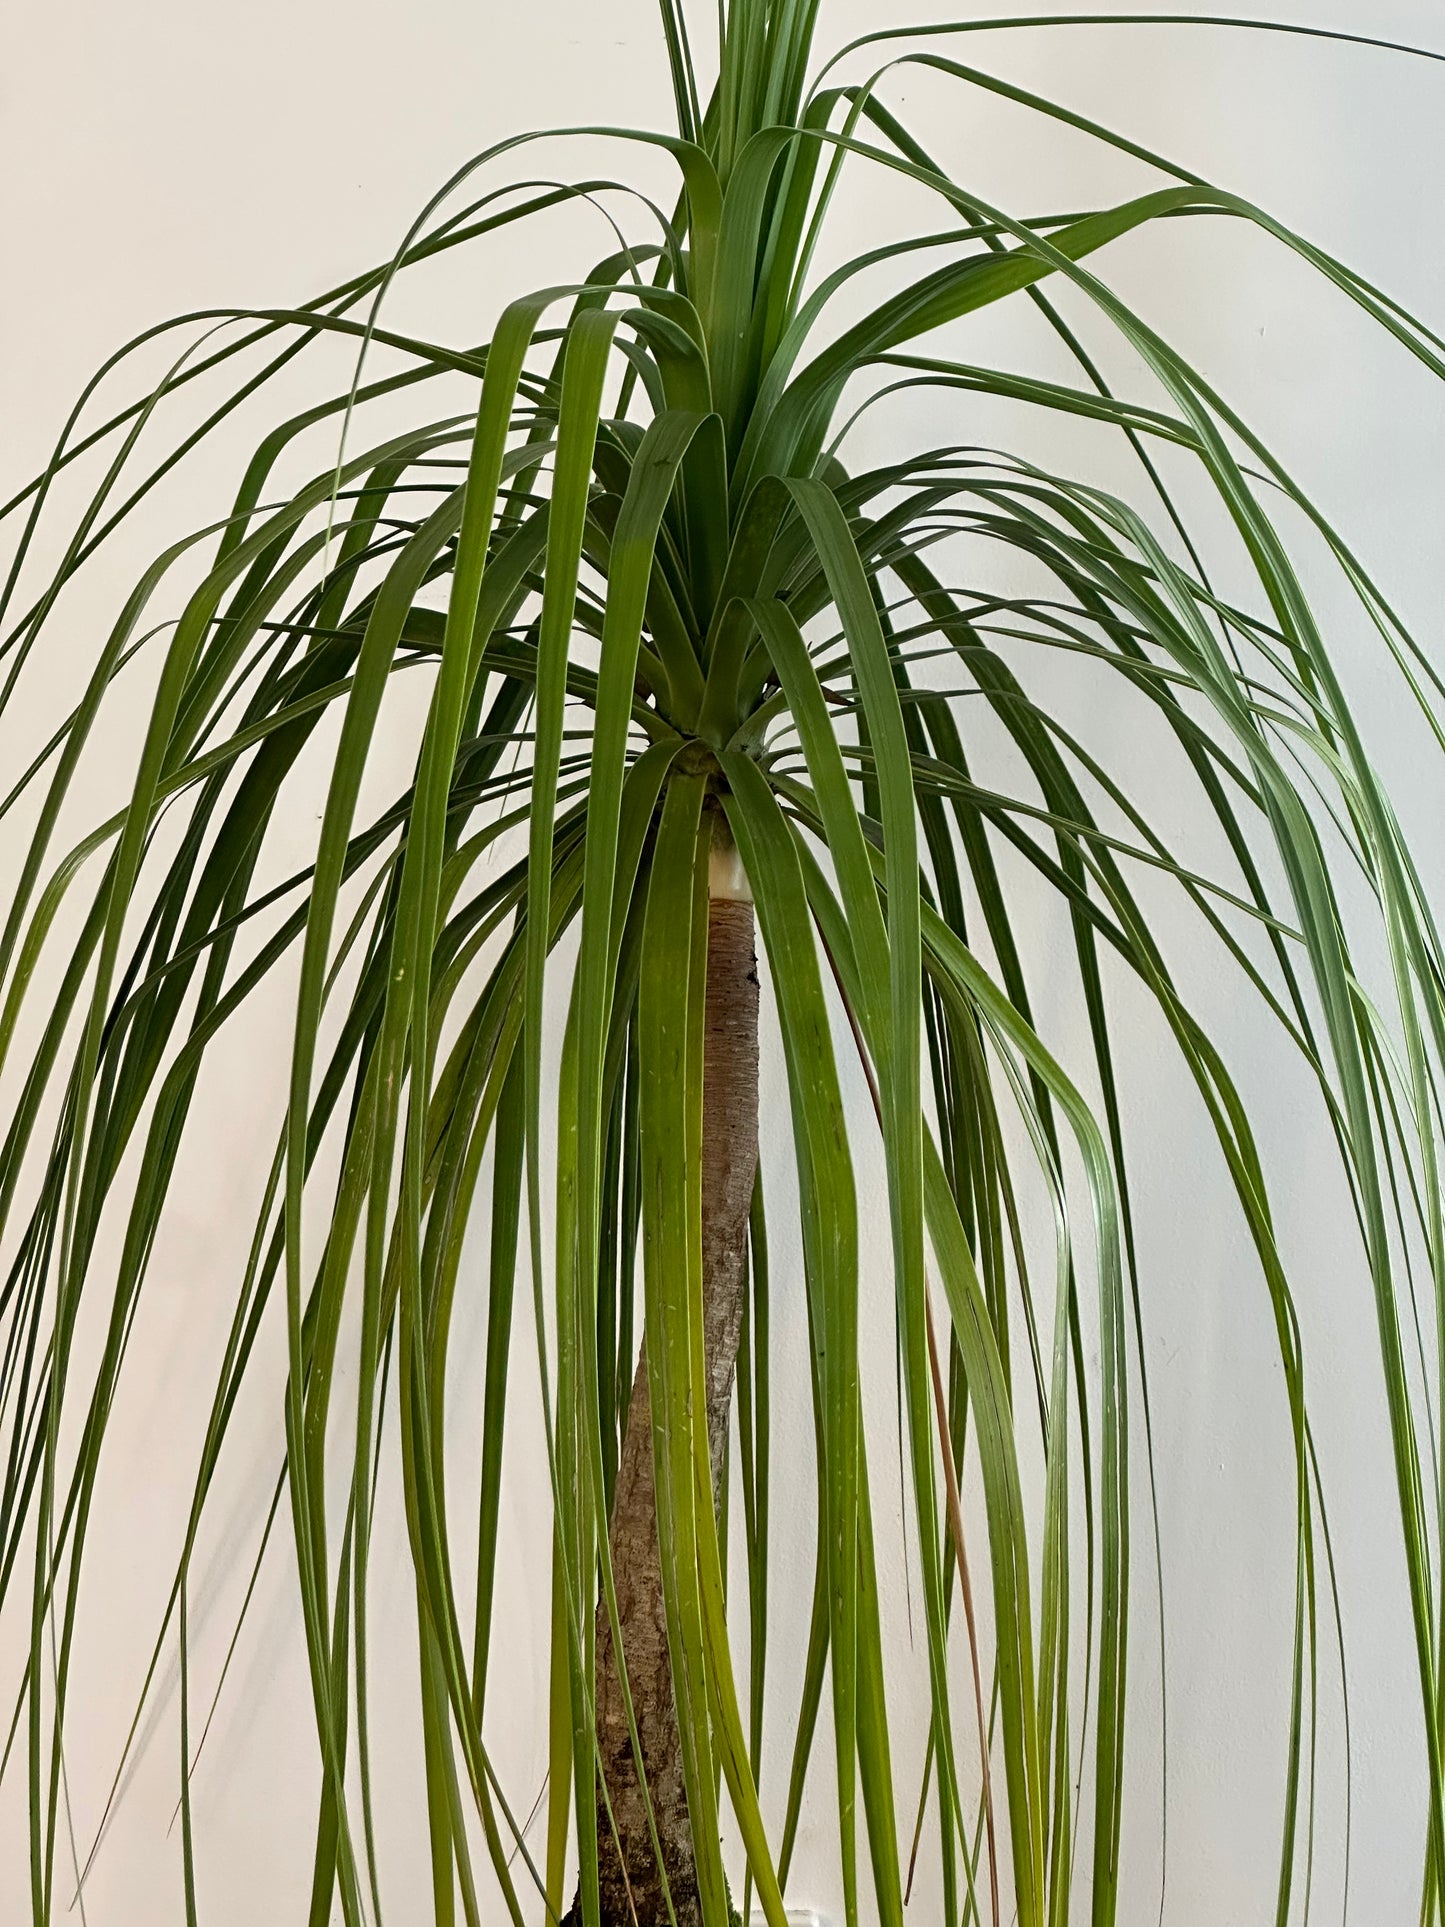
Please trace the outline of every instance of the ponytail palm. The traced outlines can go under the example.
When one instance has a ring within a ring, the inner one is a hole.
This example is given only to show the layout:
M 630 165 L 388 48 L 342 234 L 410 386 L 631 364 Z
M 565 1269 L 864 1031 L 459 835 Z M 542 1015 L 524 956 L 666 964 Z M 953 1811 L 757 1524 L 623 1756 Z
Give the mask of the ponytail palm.
M 88 389 L 44 475 L 4 510 L 17 541 L 4 597 L 5 700 L 43 674 L 67 584 L 197 437 L 156 446 L 193 383 L 229 381 L 202 434 L 327 334 L 355 343 L 355 378 L 266 435 L 224 520 L 180 535 L 118 609 L 73 707 L 0 803 L 24 839 L 0 939 L 1 1418 L 0 1601 L 29 1650 L 7 1770 L 28 1773 L 32 1912 L 49 1921 L 73 1884 L 62 1740 L 98 1477 L 138 1301 L 215 1043 L 278 980 L 294 1008 L 287 1103 L 237 1296 L 156 1661 L 180 1651 L 180 1840 L 187 1919 L 204 1918 L 204 1842 L 191 1823 L 190 1563 L 261 1334 L 285 1330 L 284 1479 L 321 1772 L 309 1919 L 419 1918 L 422 1901 L 389 1885 L 372 1792 L 368 1598 L 379 1482 L 399 1476 L 414 1583 L 434 1918 L 723 1927 L 734 1899 L 778 1927 L 804 1801 L 832 1807 L 844 1921 L 901 1922 L 912 1856 L 933 1855 L 944 1918 L 1037 1926 L 1118 1918 L 1132 1615 L 1151 1564 L 1147 1265 L 1138 1263 L 1111 985 L 1152 1002 L 1215 1131 L 1276 1332 L 1295 1512 L 1291 1718 L 1280 1740 L 1278 1920 L 1309 1891 L 1314 1745 L 1332 1611 L 1331 1558 L 1302 1345 L 1266 1167 L 1226 1053 L 1189 1006 L 1179 964 L 1208 945 L 1301 1060 L 1332 1128 L 1375 1318 L 1418 1677 L 1423 1917 L 1445 1906 L 1445 1503 L 1432 1420 L 1445 1378 L 1445 956 L 1429 899 L 1353 715 L 1295 551 L 1326 552 L 1435 743 L 1445 749 L 1445 682 L 1354 553 L 1208 379 L 1110 288 L 1110 245 L 1183 217 L 1253 224 L 1441 377 L 1445 343 L 1385 294 L 1241 198 L 969 63 L 969 25 L 883 31 L 821 61 L 808 0 L 731 0 L 707 94 L 675 0 L 663 0 L 677 131 L 581 130 L 670 187 L 661 205 L 608 179 L 540 185 L 520 140 L 471 161 L 426 210 L 393 261 L 298 310 L 186 317 L 187 350 L 154 392 L 108 416 Z M 524 1375 L 544 1414 L 553 1549 L 545 1843 L 494 1764 L 485 1715 L 508 1635 L 494 1611 L 509 1409 Z M 1115 206 L 1021 215 L 955 179 L 888 103 L 910 65 L 955 88 L 961 114 L 990 92 L 1148 165 L 1157 184 Z M 616 224 L 606 259 L 563 262 L 505 307 L 487 343 L 446 346 L 392 328 L 386 299 L 404 271 L 583 197 Z M 1217 859 L 1212 871 L 1173 848 L 1138 772 L 1080 741 L 1060 681 L 1071 663 L 1166 734 Z M 901 1725 L 875 1536 L 889 1456 L 861 1415 L 896 1374 L 925 1732 Z M 1094 424 L 1132 464 L 1126 488 L 965 441 L 977 399 Z M 783 1485 L 769 1475 L 769 1290 L 805 1296 L 815 1460 Z M 810 1642 L 797 1677 L 767 1666 L 769 1524 L 817 1527 Z M 78 785 L 116 726 L 112 686 L 137 656 L 153 665 L 128 802 L 71 843 Z M 969 315 L 1032 302 L 1075 369 L 1049 379 L 969 361 Z M 1038 900 L 1062 909 L 1085 1040 L 1067 1065 L 1036 1018 Z M 928 224 L 823 271 L 855 183 L 880 177 Z M 757 1165 L 758 978 L 787 1108 L 793 1170 Z M 885 1171 L 890 1269 L 860 1266 L 861 1159 Z M 1055 298 L 1148 373 L 1147 400 L 1116 395 Z M 405 786 L 378 806 L 377 768 L 422 687 L 422 722 Z M 459 1381 L 451 1341 L 459 1304 L 486 1304 L 484 1381 Z M 891 1292 L 897 1358 L 861 1355 L 860 1302 Z M 760 1805 L 765 1709 L 788 1736 L 790 1781 Z M 769 1280 L 768 1227 L 796 1208 L 802 1266 Z M 876 427 L 898 396 L 929 408 L 928 446 Z M 324 802 L 294 870 L 297 784 L 321 769 Z M 479 1486 L 461 1486 L 446 1447 L 461 1426 L 480 1454 Z M 512 1342 L 517 1291 L 531 1292 L 535 1354 Z M 727 1589 L 728 1516 L 746 1551 L 746 1584 Z M 983 776 L 980 741 L 1006 745 L 1004 788 Z M 78 515 L 67 470 L 104 463 Z

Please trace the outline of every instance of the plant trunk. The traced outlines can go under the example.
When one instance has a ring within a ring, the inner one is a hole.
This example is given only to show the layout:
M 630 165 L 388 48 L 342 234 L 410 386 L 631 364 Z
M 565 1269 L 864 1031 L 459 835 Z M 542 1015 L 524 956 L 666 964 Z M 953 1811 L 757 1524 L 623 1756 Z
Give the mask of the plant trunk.
M 752 903 L 736 850 L 713 845 L 707 959 L 702 1152 L 702 1277 L 709 1439 L 715 1496 L 719 1489 L 728 1446 L 730 1404 L 745 1294 L 747 1227 L 758 1157 L 758 992 Z M 609 1539 L 626 1667 L 656 1826 L 678 1927 L 699 1927 L 700 1907 L 671 1678 L 654 1509 L 654 1465 L 647 1363 L 644 1349 L 634 1381 L 619 1465 Z M 621 1699 L 606 1606 L 597 1614 L 596 1667 L 598 1748 L 612 1809 L 610 1817 L 599 1790 L 597 1809 L 602 1927 L 664 1927 L 668 1917 Z

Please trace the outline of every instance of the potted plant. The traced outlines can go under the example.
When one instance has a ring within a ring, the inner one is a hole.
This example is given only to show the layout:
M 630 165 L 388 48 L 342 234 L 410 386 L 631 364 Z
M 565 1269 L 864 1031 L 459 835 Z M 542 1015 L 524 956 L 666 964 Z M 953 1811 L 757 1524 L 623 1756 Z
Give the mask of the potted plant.
M 186 1640 L 191 1557 L 258 1332 L 286 1329 L 285 1506 L 292 1533 L 322 1779 L 309 1918 L 382 1918 L 367 1715 L 372 1510 L 383 1463 L 399 1469 L 414 1578 L 435 1916 L 720 1927 L 735 1910 L 776 1926 L 825 1695 L 845 1920 L 899 1921 L 921 1832 L 951 1921 L 1117 1918 L 1133 1563 L 1149 1494 L 1146 1358 L 1108 980 L 1122 972 L 1156 1006 L 1217 1135 L 1271 1305 L 1293 1460 L 1297 1577 L 1278 1918 L 1305 1884 L 1313 1703 L 1331 1583 L 1306 1379 L 1272 1186 L 1225 1055 L 1190 1007 L 1138 886 L 1141 865 L 1167 880 L 1318 1082 L 1359 1228 L 1358 1269 L 1374 1296 L 1429 1786 L 1424 1907 L 1445 1892 L 1440 1515 L 1445 1500 L 1424 1414 L 1440 1383 L 1445 965 L 1431 904 L 1344 690 L 1288 532 L 1307 526 L 1326 549 L 1439 742 L 1445 684 L 1345 540 L 1205 377 L 1112 290 L 1109 245 L 1185 215 L 1251 223 L 1335 288 L 1434 375 L 1445 344 L 1397 303 L 1269 214 L 970 61 L 977 23 L 882 28 L 823 59 L 810 0 L 728 0 L 702 83 L 680 0 L 663 0 L 674 131 L 583 130 L 667 161 L 673 199 L 625 206 L 614 248 L 518 290 L 486 343 L 442 346 L 391 325 L 397 277 L 607 184 L 530 179 L 523 141 L 468 162 L 418 220 L 395 259 L 298 309 L 222 317 L 143 398 L 98 423 L 79 410 L 38 480 L 4 510 L 16 558 L 4 592 L 5 699 L 41 662 L 61 593 L 170 464 L 146 470 L 146 438 L 170 401 L 203 379 L 243 369 L 209 425 L 324 336 L 355 343 L 355 376 L 261 442 L 219 524 L 181 531 L 116 612 L 73 708 L 3 802 L 29 810 L 0 938 L 5 1240 L 0 1598 L 27 1616 L 31 1893 L 37 1922 L 55 1912 L 65 1823 L 63 1735 L 84 1550 L 127 1341 L 208 1052 L 284 972 L 295 1000 L 289 1102 L 239 1291 L 163 1638 L 180 1635 L 182 1851 L 187 1915 L 197 1917 Z M 782 1830 L 759 1806 L 769 1554 L 767 1219 L 774 1174 L 759 1172 L 760 1010 L 771 1009 L 791 1135 L 806 1294 L 816 1457 L 817 1573 Z M 541 1385 L 553 1498 L 552 1683 L 546 1846 L 535 1852 L 485 1734 L 508 1391 L 519 1372 Z M 873 1532 L 878 1483 L 862 1400 L 857 1152 L 881 1145 L 904 1453 L 931 1706 L 923 1758 L 900 1758 Z M 1149 164 L 1158 185 L 1120 204 L 1022 217 L 956 181 L 890 103 L 891 78 L 911 68 L 1060 122 Z M 1066 656 L 1156 721 L 1228 858 L 1204 876 L 1172 848 L 1129 770 L 1107 766 L 1071 733 L 1050 669 Z M 1101 425 L 1129 451 L 1138 488 L 1120 490 L 966 442 L 971 395 Z M 1015 897 L 1022 874 L 1066 911 L 1089 1046 L 1071 1073 L 1036 1027 Z M 109 695 L 138 652 L 156 660 L 128 803 L 75 843 L 60 835 Z M 1069 352 L 1071 380 L 1038 378 L 962 360 L 952 323 L 1004 301 L 1032 303 Z M 472 1389 L 480 1503 L 448 1488 L 446 1405 L 454 1312 L 464 1296 L 487 1306 L 485 1380 Z M 861 174 L 874 173 L 934 208 L 932 225 L 823 270 L 822 246 Z M 374 749 L 398 689 L 425 683 L 425 720 L 404 788 L 375 810 Z M 860 460 L 858 422 L 903 389 L 927 393 L 937 419 L 928 443 Z M 276 881 L 266 868 L 298 770 L 325 767 L 324 805 L 302 869 Z M 1055 300 L 1060 289 L 1147 372 L 1145 400 L 1116 393 Z M 1013 792 L 976 769 L 975 728 L 993 731 L 1015 759 Z M 532 1362 L 511 1345 L 517 1291 L 531 1290 L 540 1342 Z M 71 469 L 104 450 L 100 480 L 79 510 L 64 507 Z M 726 1511 L 741 1516 L 747 1583 L 728 1594 Z M 300 485 L 281 479 L 309 435 L 331 438 Z M 726 1808 L 743 1844 L 730 1886 L 720 1841 Z M 465 405 L 428 409 L 429 384 L 460 380 Z M 748 1678 L 736 1678 L 730 1637 L 749 1628 Z M 1053 1262 L 1041 1265 L 1029 1213 L 1041 1209 Z M 1210 542 L 1229 553 L 1227 592 L 1209 572 Z

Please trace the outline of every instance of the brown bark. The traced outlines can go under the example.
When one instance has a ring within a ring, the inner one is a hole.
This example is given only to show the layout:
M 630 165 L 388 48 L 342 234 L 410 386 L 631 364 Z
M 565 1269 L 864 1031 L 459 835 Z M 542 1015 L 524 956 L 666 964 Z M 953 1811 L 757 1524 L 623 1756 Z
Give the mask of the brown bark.
M 730 850 L 714 861 L 707 965 L 702 1152 L 702 1242 L 707 1414 L 715 1493 L 726 1457 L 731 1396 L 744 1303 L 747 1222 L 758 1156 L 758 997 L 753 910 L 734 855 Z M 634 1380 L 618 1473 L 609 1539 L 626 1667 L 654 1814 L 678 1927 L 698 1927 L 700 1911 L 668 1652 L 654 1508 L 654 1460 L 645 1351 Z M 599 1794 L 597 1809 L 602 1927 L 663 1927 L 667 1913 L 621 1699 L 608 1616 L 603 1606 L 597 1614 L 596 1663 L 598 1747 L 611 1805 L 611 1819 Z

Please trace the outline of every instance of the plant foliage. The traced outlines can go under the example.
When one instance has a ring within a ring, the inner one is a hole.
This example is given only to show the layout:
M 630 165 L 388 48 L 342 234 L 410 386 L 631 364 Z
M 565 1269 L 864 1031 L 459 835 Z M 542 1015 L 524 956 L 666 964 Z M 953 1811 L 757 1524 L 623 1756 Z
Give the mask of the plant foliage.
M 584 1919 L 595 1920 L 593 1609 L 611 1594 L 605 1529 L 636 1346 L 645 1329 L 660 1450 L 658 1523 L 705 1920 L 727 1919 L 719 1800 L 736 1816 L 747 1864 L 732 1870 L 775 1927 L 822 1702 L 829 1698 L 846 1920 L 900 1923 L 916 1804 L 946 1916 L 1043 1926 L 1115 1919 L 1140 1544 L 1148 1567 L 1147 1278 L 1137 1266 L 1109 985 L 1121 972 L 1157 1007 L 1216 1133 L 1268 1294 L 1293 1445 L 1296 1597 L 1277 1918 L 1290 1918 L 1306 1884 L 1321 1655 L 1329 1656 L 1332 1577 L 1290 1279 L 1249 1115 L 1222 1053 L 1179 988 L 1151 903 L 1172 892 L 1299 1056 L 1325 1105 L 1376 1313 L 1416 1652 L 1429 1823 L 1422 1858 L 1424 1915 L 1438 1919 L 1445 1882 L 1445 1594 L 1434 1412 L 1445 1370 L 1440 1078 L 1445 1063 L 1445 952 L 1295 558 L 1302 529 L 1359 603 L 1403 695 L 1445 747 L 1445 683 L 1343 538 L 1205 378 L 1106 279 L 1110 244 L 1147 226 L 1204 218 L 1253 225 L 1444 376 L 1445 342 L 1261 209 L 969 61 L 977 22 L 873 34 L 826 64 L 809 0 L 729 0 L 715 86 L 700 85 L 679 0 L 662 0 L 677 131 L 605 135 L 621 167 L 662 153 L 676 199 L 663 207 L 603 179 L 551 185 L 518 140 L 472 160 L 425 211 L 394 260 L 297 310 L 185 317 L 185 352 L 153 391 L 106 416 L 96 400 L 128 349 L 89 388 L 47 468 L 6 510 L 5 699 L 41 673 L 62 593 L 156 482 L 313 342 L 354 343 L 356 377 L 260 442 L 221 523 L 185 535 L 138 582 L 88 665 L 82 693 L 2 803 L 27 826 L 0 939 L 0 1598 L 29 1624 L 7 1770 L 28 1774 L 34 1918 L 63 1906 L 69 1876 L 61 1744 L 96 1483 L 140 1293 L 216 1037 L 279 972 L 295 1005 L 288 1100 L 236 1301 L 156 1665 L 178 1637 L 187 1920 L 199 1909 L 188 1766 L 197 1740 L 186 1636 L 191 1561 L 243 1380 L 269 1323 L 285 1323 L 284 1476 L 323 1780 L 310 1919 L 381 1920 L 367 1650 L 379 1481 L 399 1471 L 417 1600 L 436 1919 L 560 1915 L 575 1844 Z M 765 1829 L 759 1799 L 770 1531 L 766 1184 L 756 1205 L 735 1469 L 749 1584 L 730 1599 L 713 1503 L 699 1374 L 698 1136 L 706 854 L 719 808 L 754 891 L 791 1104 L 816 1435 L 817 1586 L 802 1678 L 772 1679 L 768 1715 L 796 1737 L 785 1828 Z M 554 1516 L 551 1770 L 545 1851 L 523 1838 L 529 1794 L 494 1771 L 485 1719 L 508 1399 L 533 1373 L 545 1410 Z M 890 1726 L 872 1508 L 879 1467 L 861 1424 L 856 1150 L 872 1139 L 886 1166 L 902 1436 L 931 1707 L 927 1759 L 905 1756 Z M 1120 205 L 1021 216 L 987 203 L 911 134 L 889 89 L 920 65 L 954 88 L 1078 130 L 1153 169 L 1157 185 Z M 509 303 L 483 346 L 448 347 L 390 328 L 386 296 L 409 268 L 584 197 L 607 210 L 616 242 L 597 265 Z M 1056 673 L 1067 657 L 1149 709 L 1219 839 L 1215 875 L 1186 865 L 1123 768 L 1110 768 L 1071 733 Z M 1127 495 L 1006 452 L 949 442 L 981 395 L 1120 438 L 1141 486 Z M 1035 1026 L 1018 891 L 1043 892 L 1064 909 L 1089 1045 L 1070 1075 Z M 67 843 L 77 780 L 100 751 L 114 682 L 138 654 L 153 662 L 128 802 Z M 487 1302 L 486 1382 L 466 1408 L 481 1454 L 480 1510 L 447 1489 L 448 1353 L 459 1294 Z M 986 306 L 1031 301 L 1068 350 L 1072 381 L 956 360 Z M 822 272 L 866 174 L 933 205 L 933 221 Z M 892 393 L 922 393 L 938 443 L 860 462 L 858 418 Z M 298 775 L 322 759 L 325 803 L 304 866 L 277 881 L 269 855 Z M 425 705 L 415 766 L 401 793 L 374 809 L 367 781 L 398 701 Z M 1152 400 L 1126 400 L 1055 304 L 1122 342 L 1151 378 Z M 1010 745 L 1017 784 L 990 787 L 969 738 L 986 726 Z M 194 383 L 230 381 L 199 427 L 163 441 Z M 543 1043 L 550 984 L 569 990 L 559 1069 Z M 542 1335 L 535 1359 L 511 1344 L 520 1282 Z M 749 1678 L 734 1679 L 730 1622 L 751 1626 Z M 877 1120 L 844 1107 L 861 1056 Z M 102 465 L 79 510 L 65 505 L 82 457 Z M 368 423 L 407 402 L 412 425 L 375 440 Z M 277 479 L 329 435 L 301 486 Z M 973 1536 L 959 1493 L 975 1493 L 987 1536 Z

